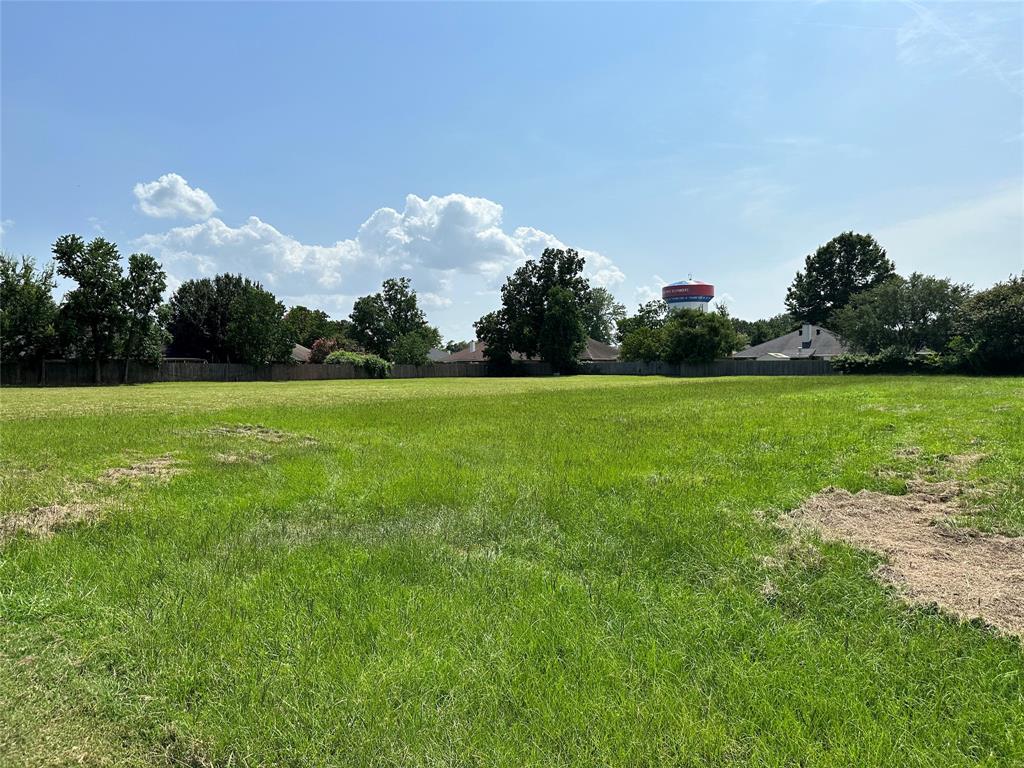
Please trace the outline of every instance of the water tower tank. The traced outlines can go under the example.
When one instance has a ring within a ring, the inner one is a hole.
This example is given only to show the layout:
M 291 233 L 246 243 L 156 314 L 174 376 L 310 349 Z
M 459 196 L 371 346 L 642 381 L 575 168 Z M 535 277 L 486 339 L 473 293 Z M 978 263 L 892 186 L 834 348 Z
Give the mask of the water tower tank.
M 662 290 L 662 298 L 668 305 L 670 311 L 676 311 L 684 309 L 703 311 L 707 311 L 709 302 L 714 298 L 714 286 L 698 280 L 688 279 L 664 286 Z

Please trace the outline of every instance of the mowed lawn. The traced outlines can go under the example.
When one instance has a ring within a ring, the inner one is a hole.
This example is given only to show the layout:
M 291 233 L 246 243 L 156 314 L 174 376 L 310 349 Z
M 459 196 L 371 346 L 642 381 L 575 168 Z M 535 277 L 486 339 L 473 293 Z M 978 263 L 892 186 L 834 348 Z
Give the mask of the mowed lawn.
M 964 524 L 1016 534 L 1024 532 L 1024 381 L 948 377 L 671 379 L 596 377 L 152 385 L 125 388 L 0 391 L 2 514 L 59 504 L 88 518 L 44 538 L 19 534 L 0 548 L 0 766 L 137 764 L 290 766 L 1017 765 L 1024 763 L 1024 655 L 1020 641 L 901 600 L 871 576 L 880 558 L 842 544 L 794 543 L 774 519 L 827 485 L 901 493 L 914 472 L 941 478 L 957 471 L 968 488 Z M 176 474 L 103 477 L 104 473 L 163 457 Z M 965 470 L 945 456 L 982 454 Z

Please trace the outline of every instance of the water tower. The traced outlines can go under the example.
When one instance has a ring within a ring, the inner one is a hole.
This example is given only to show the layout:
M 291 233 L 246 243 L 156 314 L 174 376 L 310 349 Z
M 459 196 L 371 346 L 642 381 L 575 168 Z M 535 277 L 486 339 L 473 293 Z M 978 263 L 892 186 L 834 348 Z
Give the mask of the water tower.
M 669 284 L 662 288 L 662 298 L 667 304 L 670 311 L 691 310 L 707 312 L 709 303 L 715 298 L 714 286 L 707 283 L 689 278 L 689 279 Z

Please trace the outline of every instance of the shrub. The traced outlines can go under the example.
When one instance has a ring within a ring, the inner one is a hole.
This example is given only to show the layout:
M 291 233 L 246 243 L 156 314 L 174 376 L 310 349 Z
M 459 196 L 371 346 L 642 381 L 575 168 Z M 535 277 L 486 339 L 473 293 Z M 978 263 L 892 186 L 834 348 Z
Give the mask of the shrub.
M 386 378 L 390 373 L 392 363 L 376 355 L 365 353 L 361 353 L 344 350 L 336 350 L 328 354 L 324 362 L 330 364 L 350 363 L 357 367 L 362 369 L 375 378 Z
M 834 369 L 843 373 L 862 374 L 925 373 L 939 373 L 956 371 L 959 364 L 954 356 L 943 356 L 936 353 L 921 355 L 908 355 L 898 347 L 888 347 L 873 355 L 865 354 L 847 354 L 832 358 L 831 362 Z
M 324 363 L 329 355 L 338 349 L 338 343 L 335 339 L 325 338 L 321 338 L 314 341 L 310 349 L 310 363 Z

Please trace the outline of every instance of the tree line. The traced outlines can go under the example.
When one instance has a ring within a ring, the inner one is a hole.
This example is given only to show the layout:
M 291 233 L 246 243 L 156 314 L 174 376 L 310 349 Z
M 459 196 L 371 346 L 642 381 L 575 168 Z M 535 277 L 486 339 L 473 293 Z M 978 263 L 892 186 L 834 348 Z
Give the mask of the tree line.
M 324 311 L 295 306 L 288 308 L 263 286 L 242 275 L 224 274 L 182 282 L 164 303 L 168 279 L 161 265 L 147 253 L 132 253 L 123 264 L 117 245 L 100 236 L 88 242 L 74 234 L 60 237 L 52 246 L 53 261 L 39 268 L 33 258 L 0 253 L 0 361 L 34 363 L 52 357 L 91 362 L 97 384 L 105 360 L 124 359 L 124 380 L 127 381 L 130 360 L 155 365 L 165 356 L 211 361 L 260 364 L 291 361 L 295 343 L 310 348 L 313 362 L 352 362 L 339 353 L 356 354 L 355 361 L 375 371 L 384 370 L 392 363 L 425 363 L 430 350 L 442 343 L 439 331 L 428 323 L 408 278 L 386 279 L 380 292 L 357 299 L 349 319 L 333 320 Z M 54 297 L 57 276 L 74 282 L 58 303 Z
M 786 295 L 786 307 L 796 320 L 825 325 L 850 347 L 851 353 L 833 361 L 841 370 L 866 372 L 914 370 L 961 371 L 984 373 L 1024 373 L 1024 278 L 1014 275 L 986 290 L 975 292 L 970 285 L 953 282 L 950 278 L 914 272 L 908 276 L 899 275 L 891 259 L 873 236 L 844 232 L 806 257 L 803 271 L 798 272 Z
M 883 247 L 869 234 L 844 232 L 810 253 L 785 294 L 786 313 L 753 321 L 730 318 L 722 305 L 713 313 L 682 312 L 670 316 L 666 304 L 660 300 L 641 305 L 635 315 L 617 323 L 622 359 L 681 361 L 709 360 L 784 335 L 806 322 L 827 327 L 852 350 L 832 361 L 841 370 L 856 372 L 922 370 L 992 373 L 1024 373 L 1024 278 L 1013 276 L 987 290 L 974 292 L 969 285 L 955 283 L 949 278 L 913 273 L 906 277 L 899 275 Z
M 835 361 L 843 370 L 971 370 L 981 372 L 1024 372 L 1024 279 L 1015 276 L 981 293 L 947 279 L 915 273 L 903 278 L 873 236 L 845 232 L 809 254 L 786 293 L 786 313 L 751 322 L 730 316 L 724 305 L 712 312 L 670 312 L 662 300 L 641 304 L 631 317 L 606 288 L 591 285 L 584 275 L 585 260 L 575 249 L 547 249 L 512 272 L 501 287 L 501 306 L 473 324 L 487 360 L 507 367 L 515 356 L 546 361 L 557 371 L 573 372 L 588 337 L 619 346 L 622 359 L 676 362 L 707 362 L 791 331 L 804 322 L 826 325 L 849 345 L 853 353 Z M 429 324 L 408 277 L 386 279 L 379 292 L 358 298 L 347 320 L 299 305 L 287 308 L 267 288 L 241 275 L 224 274 L 182 282 L 164 303 L 167 279 L 161 265 L 146 253 L 132 253 L 123 265 L 117 245 L 100 237 L 88 242 L 74 234 L 60 237 L 52 247 L 53 262 L 38 268 L 33 258 L 0 254 L 0 362 L 34 362 L 53 356 L 92 362 L 97 382 L 104 360 L 123 358 L 126 381 L 131 360 L 152 364 L 167 356 L 258 364 L 289 361 L 295 343 L 310 348 L 312 362 L 354 362 L 379 375 L 393 363 L 425 364 L 431 350 L 442 347 L 441 333 Z M 74 282 L 58 304 L 53 297 L 56 275 Z M 452 352 L 465 347 L 467 342 L 451 341 L 443 347 Z

